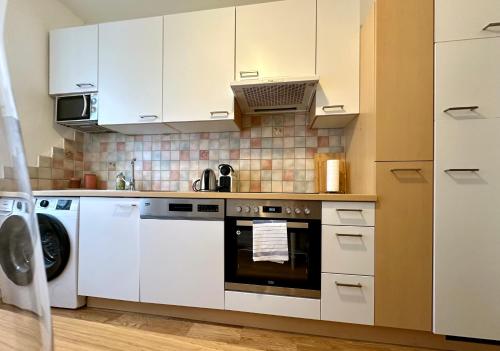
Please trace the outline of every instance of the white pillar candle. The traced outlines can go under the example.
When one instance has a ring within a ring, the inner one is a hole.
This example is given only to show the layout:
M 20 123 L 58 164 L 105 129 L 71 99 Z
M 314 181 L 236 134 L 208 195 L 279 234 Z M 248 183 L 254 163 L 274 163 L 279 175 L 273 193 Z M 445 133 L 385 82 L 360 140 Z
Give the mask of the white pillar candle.
M 340 161 L 338 160 L 327 160 L 326 163 L 326 191 L 329 192 L 339 192 L 339 171 Z

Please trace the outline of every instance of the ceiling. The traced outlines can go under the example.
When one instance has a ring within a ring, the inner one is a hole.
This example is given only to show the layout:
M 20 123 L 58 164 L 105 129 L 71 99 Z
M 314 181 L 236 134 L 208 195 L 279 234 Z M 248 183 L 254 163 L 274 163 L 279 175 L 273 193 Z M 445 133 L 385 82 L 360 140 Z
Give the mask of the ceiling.
M 277 0 L 83 0 L 59 0 L 86 23 L 98 23 L 135 18 L 148 17 L 167 14 L 200 10 L 206 9 L 265 2 L 275 1 Z

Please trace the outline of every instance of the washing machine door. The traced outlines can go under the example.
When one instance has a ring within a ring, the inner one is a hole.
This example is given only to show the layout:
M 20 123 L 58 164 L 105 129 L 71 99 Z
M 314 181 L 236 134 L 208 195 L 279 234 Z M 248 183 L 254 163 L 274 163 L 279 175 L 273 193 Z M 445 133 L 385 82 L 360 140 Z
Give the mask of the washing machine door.
M 64 270 L 68 263 L 71 249 L 70 246 L 70 239 L 66 229 L 62 223 L 55 217 L 51 215 L 38 213 L 37 215 L 40 233 L 45 266 L 47 278 L 49 282 L 57 278 Z
M 0 228 L 0 264 L 3 271 L 10 281 L 19 286 L 26 286 L 32 283 L 33 277 L 32 261 L 33 253 L 33 248 L 30 228 L 23 217 L 16 215 L 11 215 L 3 222 Z

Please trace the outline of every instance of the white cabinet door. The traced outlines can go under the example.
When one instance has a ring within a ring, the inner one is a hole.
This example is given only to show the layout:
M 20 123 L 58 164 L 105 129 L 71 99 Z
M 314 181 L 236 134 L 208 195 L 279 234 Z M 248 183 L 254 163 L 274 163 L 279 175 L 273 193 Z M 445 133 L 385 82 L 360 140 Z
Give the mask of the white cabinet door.
M 140 298 L 141 302 L 197 307 L 223 309 L 224 305 L 224 221 L 164 220 L 141 219 L 140 228 Z
M 367 275 L 374 275 L 374 227 L 335 226 L 327 225 L 322 225 L 322 272 Z
M 317 19 L 317 65 L 316 72 L 320 79 L 316 95 L 316 115 L 349 114 L 359 114 L 359 70 L 360 48 L 360 0 L 318 0 Z
M 99 106 L 98 117 L 100 125 L 154 123 L 162 122 L 163 32 L 163 17 L 153 17 L 151 18 L 139 19 L 101 24 L 99 26 Z
M 79 260 L 78 289 L 78 295 L 132 301 L 139 301 L 139 252 L 138 241 L 139 219 L 139 199 L 115 198 L 82 198 L 80 204 Z
M 229 84 L 234 80 L 235 21 L 235 7 L 229 7 L 220 9 L 176 14 L 165 16 L 164 37 L 165 45 L 164 54 L 164 122 L 176 122 L 230 120 L 234 119 L 234 96 Z
M 321 281 L 321 320 L 349 323 L 374 325 L 374 278 L 369 276 L 348 275 L 340 274 L 329 274 L 323 273 Z
M 49 94 L 62 94 L 86 92 L 94 92 L 98 90 L 97 76 L 98 68 L 98 29 L 97 25 L 84 26 L 52 30 L 50 33 L 49 74 Z
M 316 15 L 316 4 L 314 0 L 285 0 L 237 7 L 236 12 L 236 79 L 275 77 L 306 77 L 315 75 Z
M 436 44 L 435 59 L 436 63 L 435 84 L 435 119 L 451 119 L 455 120 L 468 119 L 500 118 L 500 38 L 489 38 L 489 39 L 457 41 Z
M 500 196 L 500 160 L 497 153 L 500 148 L 500 119 L 480 119 L 478 120 L 437 120 L 436 126 L 435 222 L 434 237 L 434 331 L 439 334 L 498 340 L 500 327 L 500 256 L 500 208 L 497 203 Z M 450 169 L 477 169 L 477 171 L 450 171 Z
M 487 37 L 500 36 L 500 1 L 496 0 L 435 0 L 435 40 L 438 42 L 464 39 L 483 38 Z M 490 24 L 496 24 L 485 29 L 483 29 Z

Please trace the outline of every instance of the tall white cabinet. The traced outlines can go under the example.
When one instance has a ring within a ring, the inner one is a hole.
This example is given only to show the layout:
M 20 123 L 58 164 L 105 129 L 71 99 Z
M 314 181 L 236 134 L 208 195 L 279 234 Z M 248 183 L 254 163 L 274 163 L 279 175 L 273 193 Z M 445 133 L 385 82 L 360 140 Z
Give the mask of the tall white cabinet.
M 434 293 L 434 331 L 439 334 L 494 340 L 500 339 L 500 255 L 500 209 L 497 205 L 497 200 L 500 196 L 500 68 L 500 39 L 494 33 L 499 27 L 491 26 L 485 29 L 493 19 L 493 14 L 500 15 L 499 1 L 482 0 L 473 2 L 458 0 L 436 0 L 435 89 L 435 136 L 436 140 L 435 171 Z
M 49 35 L 49 47 L 50 51 L 49 64 L 49 94 L 53 95 L 64 94 L 90 92 L 94 92 L 98 90 L 98 25 L 89 25 L 69 28 L 56 29 L 51 31 Z
M 286 0 L 242 6 L 236 7 L 236 80 L 274 77 L 307 77 L 315 75 L 316 12 L 315 0 Z
M 120 132 L 129 132 L 133 125 L 150 124 L 157 133 L 161 132 L 163 92 L 163 17 L 146 18 L 100 24 L 99 29 L 99 124 Z
M 163 120 L 182 132 L 221 131 L 239 131 L 235 121 L 234 96 L 229 84 L 234 80 L 235 20 L 235 7 L 228 7 L 218 9 L 169 15 L 164 17 L 164 73 Z

